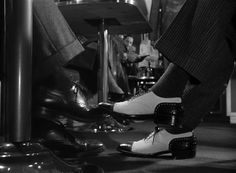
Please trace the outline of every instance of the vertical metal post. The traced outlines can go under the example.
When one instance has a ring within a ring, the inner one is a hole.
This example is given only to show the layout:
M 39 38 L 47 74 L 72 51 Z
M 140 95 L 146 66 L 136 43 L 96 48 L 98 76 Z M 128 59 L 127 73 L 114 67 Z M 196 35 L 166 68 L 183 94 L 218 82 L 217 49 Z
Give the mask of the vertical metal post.
M 105 21 L 106 20 L 102 19 L 99 28 L 99 44 L 100 62 L 98 76 L 98 102 L 107 102 L 108 92 L 108 31 L 105 27 Z
M 31 101 L 32 69 L 32 0 L 9 0 L 8 2 L 9 7 L 7 7 L 7 17 L 6 50 L 6 77 L 4 83 L 6 90 L 6 109 L 5 113 L 6 119 L 6 141 L 13 142 L 21 142 L 30 140 L 31 126 Z
M 4 70 L 5 72 L 4 67 L 5 67 L 4 63 L 6 48 L 6 0 L 2 0 L 4 1 L 1 1 L 1 7 L 0 5 L 1 11 L 1 45 L 0 49 L 1 53 L 0 55 L 2 58 L 0 60 L 0 136 L 3 136 L 5 131 L 4 129 L 5 125 L 4 123 L 5 123 L 4 117 L 3 106 L 4 106 L 2 100 L 3 102 L 4 95 L 3 84 L 2 84 L 3 82 Z

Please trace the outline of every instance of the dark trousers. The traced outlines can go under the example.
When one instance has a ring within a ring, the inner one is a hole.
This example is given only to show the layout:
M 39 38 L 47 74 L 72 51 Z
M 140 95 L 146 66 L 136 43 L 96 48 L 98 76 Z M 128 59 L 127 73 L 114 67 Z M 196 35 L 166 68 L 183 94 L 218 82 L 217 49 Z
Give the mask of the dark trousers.
M 193 77 L 187 84 L 182 97 L 185 110 L 185 114 L 182 125 L 193 130 L 200 123 L 202 118 L 211 108 L 225 89 L 232 73 L 235 55 L 236 43 L 235 16 L 236 8 L 236 1 L 232 0 L 187 0 L 173 22 L 157 43 L 156 47 L 167 59 L 183 69 Z M 151 89 L 155 90 L 155 86 Z
M 67 75 L 71 75 L 63 72 L 64 68 L 67 64 L 70 61 L 74 58 L 76 58 L 77 66 L 81 66 L 83 68 L 87 68 L 91 69 L 91 61 L 86 61 L 90 58 L 80 54 L 85 51 L 83 47 L 65 20 L 59 9 L 53 0 L 33 0 L 33 31 L 34 35 L 33 40 L 33 71 L 34 83 L 38 84 L 50 76 L 58 76 L 59 80 L 61 78 L 61 84 L 63 80 L 62 79 Z

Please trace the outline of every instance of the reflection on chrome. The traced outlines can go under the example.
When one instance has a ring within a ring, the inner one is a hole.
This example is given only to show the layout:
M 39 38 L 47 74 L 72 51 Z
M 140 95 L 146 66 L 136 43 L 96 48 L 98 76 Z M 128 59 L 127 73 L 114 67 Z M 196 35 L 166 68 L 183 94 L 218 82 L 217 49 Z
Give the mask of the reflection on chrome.
M 125 3 L 133 5 L 134 5 L 138 4 L 135 2 L 138 0 L 55 0 L 55 3 L 58 5 L 62 5 L 60 6 L 66 5 L 81 4 L 89 4 L 104 3 Z
M 5 167 L 0 165 L 0 169 L 4 169 Z
M 78 3 L 79 3 L 83 1 L 84 0 L 75 0 L 77 4 Z
M 125 0 L 125 3 L 128 3 L 134 5 L 135 4 L 134 0 Z
M 13 144 L 5 144 L 6 147 L 9 147 Z

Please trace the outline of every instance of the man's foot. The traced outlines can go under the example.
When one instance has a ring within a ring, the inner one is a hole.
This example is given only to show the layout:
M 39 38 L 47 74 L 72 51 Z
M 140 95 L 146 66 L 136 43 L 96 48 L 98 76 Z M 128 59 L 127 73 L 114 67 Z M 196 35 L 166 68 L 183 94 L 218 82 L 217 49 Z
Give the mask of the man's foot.
M 179 134 L 172 134 L 168 132 L 164 129 L 160 130 L 156 130 L 153 132 L 147 137 L 141 140 L 137 141 L 131 143 L 121 144 L 118 146 L 117 150 L 122 153 L 130 156 L 141 157 L 156 157 L 160 156 L 164 154 L 172 154 L 172 157 L 176 159 L 184 159 L 191 158 L 195 157 L 196 151 L 196 139 L 193 134 L 192 132 L 188 132 Z
M 74 84 L 69 91 L 64 91 L 64 92 L 59 90 L 46 88 L 47 87 L 41 87 L 37 90 L 33 100 L 34 101 L 33 108 L 33 113 L 40 117 L 55 117 L 62 116 L 70 118 L 74 120 L 80 121 L 83 122 L 95 122 L 104 118 L 106 117 L 94 106 L 93 107 L 88 104 L 85 96 L 81 88 L 76 84 Z
M 102 152 L 104 151 L 105 147 L 102 142 L 99 141 L 94 139 L 88 139 L 90 140 L 82 139 L 76 137 L 65 129 L 64 125 L 57 121 L 48 120 L 43 118 L 33 117 L 32 134 L 32 139 L 37 142 L 38 142 L 49 149 L 55 154 L 59 157 L 64 159 L 67 158 L 76 158 L 84 156 L 93 155 L 97 155 Z
M 99 107 L 112 114 L 115 116 L 121 116 L 128 119 L 138 119 L 140 120 L 145 119 L 149 119 L 149 118 L 153 119 L 155 113 L 159 107 L 165 107 L 165 109 L 171 109 L 175 109 L 175 107 L 181 106 L 181 98 L 177 97 L 170 98 L 166 98 L 160 97 L 153 93 L 154 92 L 149 92 L 140 96 L 136 96 L 127 101 L 119 102 L 113 104 L 105 103 L 101 103 L 100 102 Z

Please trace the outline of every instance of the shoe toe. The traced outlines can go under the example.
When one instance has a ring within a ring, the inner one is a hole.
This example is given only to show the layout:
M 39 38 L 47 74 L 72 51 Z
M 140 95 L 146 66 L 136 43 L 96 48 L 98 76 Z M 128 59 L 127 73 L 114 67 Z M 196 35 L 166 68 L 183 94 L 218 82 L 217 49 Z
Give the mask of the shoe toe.
M 98 104 L 98 106 L 99 108 L 107 113 L 113 112 L 113 110 L 114 104 L 102 102 Z
M 132 151 L 132 143 L 127 143 L 123 144 L 120 144 L 117 148 L 118 151 L 124 153 L 131 153 Z
M 84 150 L 84 152 L 89 151 L 97 151 L 98 153 L 98 149 L 100 152 L 104 151 L 105 147 L 103 143 L 97 140 L 93 139 L 89 139 L 82 141 L 81 141 L 78 139 L 76 139 L 76 143 L 80 145 L 81 146 L 83 146 Z
M 81 165 L 81 169 L 82 173 L 104 173 L 104 171 L 101 167 L 96 165 L 90 164 L 86 163 L 88 164 L 85 164 Z M 78 172 L 80 172 L 79 170 Z

